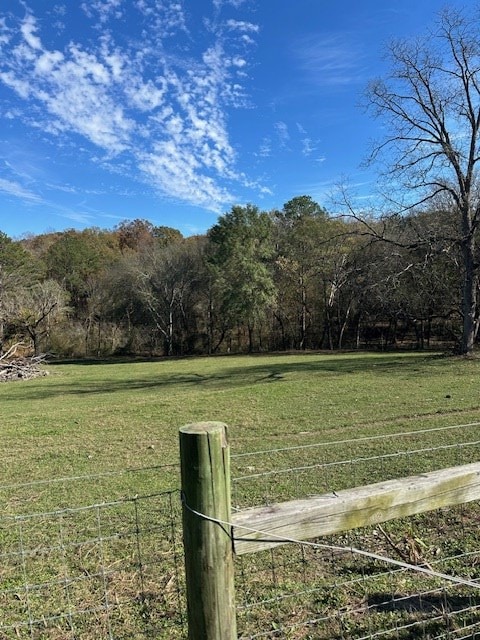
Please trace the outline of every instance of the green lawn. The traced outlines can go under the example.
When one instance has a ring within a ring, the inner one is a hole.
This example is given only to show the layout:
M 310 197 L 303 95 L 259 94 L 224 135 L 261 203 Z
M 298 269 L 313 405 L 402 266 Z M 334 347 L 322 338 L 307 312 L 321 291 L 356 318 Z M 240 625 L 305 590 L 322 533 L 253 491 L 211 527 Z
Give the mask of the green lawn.
M 223 420 L 229 427 L 232 455 L 295 446 L 473 422 L 480 419 L 479 362 L 443 357 L 433 354 L 402 353 L 398 354 L 286 355 L 184 359 L 171 361 L 68 364 L 48 365 L 50 376 L 30 381 L 0 385 L 2 466 L 0 486 L 58 477 L 85 475 L 178 463 L 178 428 L 186 423 L 207 420 Z M 253 466 L 258 473 L 268 468 L 295 466 L 315 458 L 315 452 L 302 452 L 239 458 L 234 465 L 234 476 L 248 475 Z M 178 476 L 174 469 L 155 474 L 156 488 L 177 488 Z M 403 444 L 402 438 L 363 446 L 358 454 L 376 453 Z M 97 485 L 82 487 L 81 504 L 97 500 Z M 330 447 L 328 454 L 336 459 L 351 456 L 352 446 Z M 439 443 L 449 434 L 435 433 L 423 439 L 422 444 Z M 14 506 L 2 501 L 3 513 L 24 508 L 18 495 Z M 68 505 L 68 491 L 60 506 L 75 506 L 77 499 Z M 48 507 L 57 507 L 53 491 Z M 35 502 L 30 494 L 26 508 L 30 509 Z M 103 499 L 114 499 L 115 493 L 111 483 L 113 493 Z
M 0 474 L 0 538 L 4 552 L 0 578 L 0 607 L 11 616 L 1 638 L 83 638 L 107 637 L 144 638 L 152 628 L 159 638 L 183 637 L 184 627 L 178 621 L 183 605 L 178 495 L 162 492 L 178 489 L 178 428 L 188 422 L 215 420 L 228 424 L 232 458 L 234 508 L 299 497 L 479 460 L 480 396 L 478 385 L 480 361 L 451 358 L 431 353 L 350 353 L 191 358 L 172 360 L 48 365 L 49 376 L 34 381 L 0 384 L 2 468 Z M 266 580 L 265 592 L 269 592 L 264 560 L 244 560 L 257 586 Z M 261 621 L 270 624 L 263 606 L 256 612 L 240 613 L 245 628 L 257 628 Z M 316 595 L 323 605 L 329 597 L 333 608 L 344 606 L 346 591 L 333 598 L 331 588 L 327 596 Z M 462 517 L 463 536 L 473 550 L 479 542 L 464 531 L 470 516 Z M 298 593 L 297 568 L 286 580 L 286 588 Z M 430 520 L 418 518 L 419 531 L 428 531 Z M 105 616 L 98 602 L 115 603 Z M 302 631 L 287 637 L 321 638 Z M 441 537 L 448 538 L 449 524 L 440 524 Z M 60 601 L 66 599 L 72 613 L 64 615 Z M 100 574 L 95 569 L 100 560 L 104 568 Z M 172 547 L 179 557 L 172 560 Z

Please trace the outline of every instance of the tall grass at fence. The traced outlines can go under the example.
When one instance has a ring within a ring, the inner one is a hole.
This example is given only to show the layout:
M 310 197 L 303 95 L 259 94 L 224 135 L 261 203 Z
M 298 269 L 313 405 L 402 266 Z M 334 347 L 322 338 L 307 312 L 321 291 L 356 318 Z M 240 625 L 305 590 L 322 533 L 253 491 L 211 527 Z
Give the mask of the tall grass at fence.
M 97 599 L 85 591 L 82 602 L 69 604 L 67 616 L 60 615 L 58 637 L 99 637 L 82 622 L 82 612 L 96 606 L 104 637 L 154 637 L 173 638 L 184 634 L 183 603 L 176 604 L 182 584 L 181 572 L 168 557 L 162 541 L 155 551 L 156 539 L 178 540 L 170 529 L 178 523 L 178 513 L 153 504 L 179 487 L 178 428 L 192 421 L 219 420 L 228 424 L 232 454 L 233 506 L 239 508 L 305 496 L 478 460 L 480 429 L 479 361 L 416 353 L 378 354 L 306 354 L 182 359 L 141 362 L 49 364 L 50 376 L 27 382 L 0 385 L 1 433 L 0 508 L 4 569 L 0 568 L 0 594 L 20 604 L 12 611 L 11 637 L 54 638 L 55 623 L 39 632 L 32 610 L 38 596 L 32 588 L 37 584 L 55 594 L 52 584 L 67 581 L 62 598 L 81 592 L 77 585 L 95 584 Z M 284 567 L 292 567 L 294 554 L 278 551 L 287 558 L 276 566 L 270 553 L 266 559 L 242 560 L 243 573 L 251 578 L 238 610 L 247 630 L 265 628 L 264 637 L 275 637 L 281 616 L 269 615 L 275 609 L 291 620 L 321 615 L 299 602 L 293 608 L 275 595 L 275 580 L 287 584 L 287 590 L 304 602 L 308 571 L 315 571 L 313 561 L 304 557 L 283 577 Z M 87 542 L 65 540 L 65 523 L 75 519 L 70 510 L 100 505 L 86 512 L 99 529 Z M 335 591 L 327 580 L 325 598 L 316 592 L 317 607 L 337 611 L 347 603 L 349 586 Z M 83 557 L 99 557 L 104 536 L 104 515 L 108 523 L 103 572 L 91 582 L 80 577 L 95 574 Z M 321 637 L 300 627 L 285 626 L 291 638 Z M 426 531 L 432 519 L 423 515 L 419 521 Z M 465 512 L 460 521 L 470 526 L 472 516 Z M 442 523 L 444 537 L 456 530 Z M 27 611 L 27 626 L 20 625 L 21 612 Z M 56 565 L 46 556 L 49 549 L 56 554 Z M 392 609 L 384 606 L 382 616 L 392 617 Z M 17 564 L 24 576 L 12 577 Z M 165 616 L 175 619 L 175 627 L 166 624 Z M 345 575 L 354 572 L 347 563 L 343 568 Z M 71 635 L 61 630 L 65 620 Z

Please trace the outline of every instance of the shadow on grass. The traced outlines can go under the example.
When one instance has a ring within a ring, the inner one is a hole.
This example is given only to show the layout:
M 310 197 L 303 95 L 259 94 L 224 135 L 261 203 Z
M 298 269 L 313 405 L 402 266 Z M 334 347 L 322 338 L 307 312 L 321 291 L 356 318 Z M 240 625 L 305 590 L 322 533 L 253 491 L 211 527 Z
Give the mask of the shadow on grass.
M 381 593 L 371 594 L 368 598 L 368 606 L 375 611 L 385 611 L 428 612 L 437 612 L 442 611 L 446 613 L 464 612 L 468 608 L 477 609 L 480 601 L 476 596 L 451 595 L 447 594 L 443 590 L 439 590 L 438 593 L 422 593 L 410 595 L 398 593 Z
M 480 616 L 478 612 L 479 601 L 477 597 L 445 594 L 440 589 L 438 593 L 415 594 L 415 595 L 380 593 L 372 594 L 364 601 L 368 611 L 368 637 L 383 636 L 399 638 L 403 640 L 414 640 L 440 638 L 457 638 L 460 630 L 462 640 L 472 640 L 479 637 L 477 629 L 480 625 Z M 339 620 L 343 632 L 330 634 L 330 640 L 342 640 L 346 637 L 367 637 L 364 633 L 367 629 L 363 626 L 361 617 L 355 619 L 349 618 L 348 612 Z M 380 616 L 376 624 L 375 613 Z M 389 614 L 389 618 L 384 618 L 381 614 Z
M 182 375 L 161 370 L 161 365 L 168 365 L 176 360 L 156 359 L 132 359 L 65 361 L 48 364 L 47 368 L 52 372 L 52 376 L 22 383 L 6 383 L 0 387 L 1 401 L 42 399 L 67 394 L 81 396 L 139 390 L 164 389 L 184 387 L 204 387 L 210 390 L 216 390 L 260 384 L 282 383 L 289 374 L 311 374 L 325 377 L 352 375 L 362 373 L 381 376 L 396 371 L 399 375 L 420 376 L 425 373 L 425 367 L 429 368 L 445 360 L 444 356 L 424 352 L 412 354 L 374 354 L 370 353 L 349 355 L 343 354 L 288 354 L 214 357 L 218 363 L 218 372 L 210 374 L 202 372 L 204 362 L 212 363 L 212 358 L 194 357 L 181 359 L 191 364 L 191 372 Z M 55 368 L 58 364 L 99 368 L 99 377 L 86 381 L 81 379 L 81 375 L 70 380 L 63 380 L 55 375 Z M 130 366 L 139 364 L 153 365 L 147 375 L 127 370 Z M 115 377 L 109 375 L 105 366 L 115 367 Z M 239 358 L 244 358 L 245 366 L 238 366 Z M 126 367 L 125 375 L 119 375 L 119 369 Z M 237 363 L 234 367 L 232 359 Z M 101 371 L 105 367 L 105 374 Z
M 439 632 L 447 632 L 447 636 L 442 635 L 441 637 L 450 637 L 450 631 L 460 627 L 465 623 L 471 628 L 480 625 L 480 616 L 478 612 L 479 599 L 471 595 L 453 595 L 438 589 L 438 593 L 423 593 L 412 595 L 379 593 L 369 596 L 367 605 L 377 612 L 403 612 L 412 618 L 404 621 L 406 635 L 401 636 L 406 639 L 424 637 L 436 637 Z M 477 632 L 472 634 L 462 635 L 462 639 L 467 640 L 479 637 Z M 412 628 L 408 631 L 409 621 Z M 419 617 L 423 619 L 420 621 L 415 619 Z

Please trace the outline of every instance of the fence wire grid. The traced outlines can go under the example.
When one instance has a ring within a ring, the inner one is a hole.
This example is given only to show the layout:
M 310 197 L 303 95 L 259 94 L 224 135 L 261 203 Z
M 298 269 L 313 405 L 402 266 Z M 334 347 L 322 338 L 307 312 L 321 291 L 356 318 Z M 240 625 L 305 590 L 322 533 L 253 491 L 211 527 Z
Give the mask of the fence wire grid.
M 238 602 L 237 611 L 242 640 L 258 638 L 286 638 L 300 640 L 364 640 L 375 638 L 412 640 L 421 638 L 431 640 L 480 638 L 480 536 L 477 532 L 480 510 L 477 503 L 395 521 L 381 526 L 366 528 L 319 540 L 320 545 L 292 544 L 237 558 L 236 589 Z M 358 555 L 353 549 L 358 549 L 403 561 L 442 573 L 478 583 L 478 589 L 444 580 L 434 575 L 422 574 L 392 566 L 389 562 Z M 325 549 L 325 544 L 343 548 L 345 552 Z
M 179 491 L 130 498 L 78 508 L 0 518 L 0 585 L 0 636 L 2 640 L 21 638 L 76 640 L 161 637 L 178 638 L 185 637 L 185 592 L 180 521 Z
M 186 607 L 178 465 L 172 465 L 42 480 L 0 486 L 9 514 L 0 516 L 0 640 L 31 638 L 42 640 L 183 639 L 187 637 Z M 347 639 L 460 640 L 480 638 L 480 590 L 399 568 L 377 559 L 294 542 L 274 549 L 236 557 L 236 586 L 238 629 L 241 640 L 264 638 L 299 640 Z M 232 452 L 232 501 L 234 510 L 269 504 L 478 461 L 480 438 L 480 422 L 382 434 L 245 453 Z M 360 549 L 480 583 L 480 506 L 475 502 L 317 540 L 321 544 Z M 84 507 L 81 503 L 84 483 L 94 483 L 99 502 Z M 46 508 L 52 499 L 63 505 L 71 496 L 70 508 Z M 146 489 L 160 486 L 176 487 L 153 494 Z M 130 496 L 137 481 L 139 495 Z

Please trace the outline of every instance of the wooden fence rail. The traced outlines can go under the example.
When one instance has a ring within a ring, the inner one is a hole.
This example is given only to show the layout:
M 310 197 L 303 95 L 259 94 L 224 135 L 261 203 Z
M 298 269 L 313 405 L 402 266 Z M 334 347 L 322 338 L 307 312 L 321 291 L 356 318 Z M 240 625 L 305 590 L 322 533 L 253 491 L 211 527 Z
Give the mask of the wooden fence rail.
M 279 545 L 282 538 L 292 538 L 303 541 L 314 538 L 338 533 L 403 517 L 410 516 L 445 507 L 466 503 L 480 498 L 480 462 L 451 468 L 415 476 L 373 484 L 301 500 L 297 500 L 238 512 L 233 516 L 234 536 L 243 538 L 235 543 L 235 553 L 239 555 L 259 551 Z
M 364 486 L 311 498 L 240 511 L 231 516 L 230 501 L 230 472 L 229 453 L 225 424 L 210 422 L 184 426 L 180 431 L 182 475 L 182 491 L 184 499 L 184 539 L 190 640 L 236 640 L 233 556 L 256 552 L 286 543 L 291 539 L 302 541 L 476 500 L 480 499 L 480 462 L 409 477 Z M 217 522 L 232 523 L 232 528 Z

